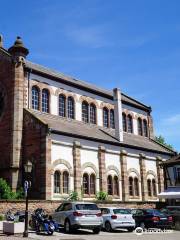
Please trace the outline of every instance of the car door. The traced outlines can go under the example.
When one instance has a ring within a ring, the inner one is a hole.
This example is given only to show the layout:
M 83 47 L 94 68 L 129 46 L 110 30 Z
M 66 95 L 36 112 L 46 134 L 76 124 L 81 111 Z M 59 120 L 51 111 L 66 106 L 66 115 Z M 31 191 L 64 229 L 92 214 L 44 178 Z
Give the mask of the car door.
M 140 226 L 141 223 L 144 222 L 144 214 L 143 210 L 139 209 L 138 209 L 134 211 L 133 212 L 133 218 L 135 219 L 136 225 L 136 226 Z
M 101 208 L 101 210 L 103 221 L 103 227 L 105 227 L 105 223 L 108 219 L 109 221 L 110 212 L 111 211 L 107 208 Z
M 53 218 L 57 223 L 62 224 L 60 222 L 60 218 L 61 212 L 64 206 L 64 204 L 61 204 L 55 211 L 53 215 Z
M 61 220 L 62 225 L 64 225 L 65 220 L 67 217 L 70 221 L 71 223 L 71 217 L 70 217 L 72 210 L 72 204 L 70 203 L 65 203 L 61 212 L 61 217 L 60 222 Z

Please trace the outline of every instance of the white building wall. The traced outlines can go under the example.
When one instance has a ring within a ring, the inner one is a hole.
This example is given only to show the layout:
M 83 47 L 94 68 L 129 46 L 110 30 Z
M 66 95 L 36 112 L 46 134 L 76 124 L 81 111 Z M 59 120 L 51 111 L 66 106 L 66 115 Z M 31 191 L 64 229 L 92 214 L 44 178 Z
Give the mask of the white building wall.
M 119 171 L 120 174 L 120 168 L 121 170 L 120 163 L 120 155 L 115 154 L 111 153 L 105 153 L 105 162 L 106 168 L 107 170 L 108 166 L 112 166 L 112 165 L 116 167 Z
M 86 163 L 88 162 L 93 164 L 93 166 L 94 164 L 96 168 L 99 169 L 98 160 L 98 152 L 96 151 L 84 149 L 81 149 L 81 166 Z
M 52 143 L 51 155 L 51 159 L 52 163 L 56 160 L 58 159 L 62 159 L 67 161 L 71 166 L 73 169 L 73 156 L 72 147 L 70 146 L 64 146 L 56 143 Z
M 140 170 L 139 159 L 140 158 L 132 157 L 127 156 L 127 169 L 128 171 L 131 167 L 132 168 L 136 169 L 139 174 L 140 174 Z
M 151 170 L 152 171 L 157 175 L 157 169 L 156 164 L 156 160 L 154 160 L 146 159 L 145 162 L 146 170 L 147 172 Z
M 51 104 L 50 108 L 51 110 L 51 114 L 58 115 L 59 110 L 58 109 L 58 96 L 54 95 L 58 89 L 63 89 L 64 92 L 70 93 L 75 95 L 77 100 L 75 106 L 75 119 L 81 121 L 81 115 L 82 117 L 81 108 L 81 103 L 79 100 L 81 96 L 86 96 L 96 100 L 99 106 L 103 103 L 108 103 L 114 105 L 114 101 L 100 96 L 74 87 L 55 81 L 33 74 L 31 74 L 31 79 L 34 81 L 38 81 L 44 83 L 46 83 L 54 90 L 52 91 L 54 94 L 51 94 Z M 133 107 L 127 106 L 123 104 L 123 110 L 128 109 L 132 114 L 136 115 L 137 113 L 143 115 L 143 116 L 147 116 L 147 112 L 137 109 Z M 99 126 L 103 126 L 103 118 L 102 109 L 99 108 L 101 107 L 97 107 L 97 125 Z M 138 135 L 137 130 L 137 120 L 133 118 L 133 124 L 134 134 Z M 120 119 L 122 119 L 122 116 L 119 116 Z

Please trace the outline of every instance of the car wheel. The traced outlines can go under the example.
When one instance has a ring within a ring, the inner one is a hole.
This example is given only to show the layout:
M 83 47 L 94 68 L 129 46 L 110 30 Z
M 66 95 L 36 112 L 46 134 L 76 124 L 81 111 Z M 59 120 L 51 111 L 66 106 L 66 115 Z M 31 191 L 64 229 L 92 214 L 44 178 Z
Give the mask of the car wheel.
M 142 222 L 141 221 L 140 226 L 143 230 L 145 229 L 145 225 L 144 222 Z
M 127 228 L 128 232 L 133 232 L 134 228 L 128 228 L 128 230 Z
M 99 234 L 101 229 L 99 228 L 94 228 L 93 231 L 94 234 Z
M 108 222 L 105 222 L 105 229 L 107 232 L 111 232 L 112 230 L 112 228 L 110 222 L 106 221 Z
M 64 225 L 65 234 L 66 233 L 70 233 L 71 231 L 71 225 L 69 220 L 67 219 L 66 218 Z

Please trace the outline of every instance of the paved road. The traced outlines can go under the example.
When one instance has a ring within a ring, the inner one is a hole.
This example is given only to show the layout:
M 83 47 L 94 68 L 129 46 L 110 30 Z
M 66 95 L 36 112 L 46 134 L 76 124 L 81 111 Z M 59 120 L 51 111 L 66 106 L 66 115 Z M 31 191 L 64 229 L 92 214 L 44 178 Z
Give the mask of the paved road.
M 73 234 L 56 233 L 55 232 L 53 236 L 39 235 L 34 234 L 36 233 L 29 233 L 29 240 L 48 240 L 46 239 L 53 240 L 130 240 L 128 239 L 137 240 L 156 240 L 154 239 L 163 240 L 179 240 L 180 238 L 180 231 L 175 231 L 172 233 L 155 233 L 151 234 L 145 233 L 141 236 L 137 236 L 135 233 L 131 233 L 119 231 L 111 233 L 102 232 L 98 235 L 95 235 L 90 232 L 86 231 L 78 231 L 77 233 Z M 13 236 L 9 237 L 1 235 L 0 234 L 0 239 L 4 240 L 8 238 L 8 240 L 22 240 L 23 238 L 19 236 Z

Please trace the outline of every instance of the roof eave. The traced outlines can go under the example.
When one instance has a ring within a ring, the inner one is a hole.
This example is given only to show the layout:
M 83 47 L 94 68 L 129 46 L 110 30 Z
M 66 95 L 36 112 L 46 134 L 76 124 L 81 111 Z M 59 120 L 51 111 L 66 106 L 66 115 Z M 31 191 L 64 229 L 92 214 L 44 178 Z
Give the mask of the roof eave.
M 116 142 L 118 143 L 110 141 L 97 138 L 86 136 L 81 135 L 79 134 L 69 133 L 58 130 L 52 128 L 51 127 L 50 132 L 56 134 L 61 134 L 65 136 L 81 138 L 82 139 L 88 140 L 92 140 L 96 142 L 101 142 L 106 144 L 110 144 L 115 146 L 119 146 L 136 149 L 139 150 L 152 152 L 155 153 L 153 152 L 160 154 L 169 155 L 167 156 L 171 156 L 175 155 L 173 153 L 169 153 L 165 152 L 152 149 L 149 149 L 141 147 L 128 144 L 121 142 Z

